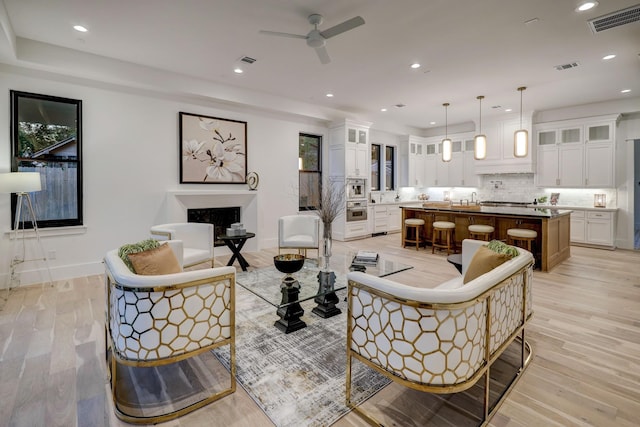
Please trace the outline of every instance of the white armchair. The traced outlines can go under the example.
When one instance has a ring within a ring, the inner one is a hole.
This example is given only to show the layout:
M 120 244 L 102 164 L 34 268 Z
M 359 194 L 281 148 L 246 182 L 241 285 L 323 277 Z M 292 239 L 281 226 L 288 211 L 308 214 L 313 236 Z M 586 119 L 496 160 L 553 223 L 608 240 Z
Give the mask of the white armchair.
M 317 216 L 305 215 L 291 215 L 279 217 L 278 231 L 279 253 L 281 249 L 296 249 L 300 252 L 303 252 L 306 258 L 306 250 L 311 248 L 319 251 L 320 233 L 320 221 Z
M 208 268 L 161 275 L 139 275 L 131 271 L 120 257 L 117 250 L 112 250 L 104 257 L 106 294 L 105 344 L 107 364 L 116 417 L 130 423 L 153 424 L 183 415 L 234 392 L 236 388 L 235 345 L 235 267 Z M 180 368 L 179 362 L 227 344 L 230 352 L 230 378 L 218 392 L 195 389 L 192 394 L 200 400 L 190 399 L 167 404 L 163 397 L 155 405 L 146 401 L 142 408 L 132 405 L 128 396 L 127 379 L 140 368 L 167 365 L 163 371 Z M 180 264 L 182 258 L 182 241 L 168 241 Z M 129 373 L 123 371 L 124 367 L 128 367 Z
M 212 266 L 214 261 L 214 228 L 213 224 L 187 222 L 189 223 L 174 223 L 155 225 L 151 227 L 151 237 L 157 240 L 181 240 L 183 243 L 184 268 L 207 262 Z

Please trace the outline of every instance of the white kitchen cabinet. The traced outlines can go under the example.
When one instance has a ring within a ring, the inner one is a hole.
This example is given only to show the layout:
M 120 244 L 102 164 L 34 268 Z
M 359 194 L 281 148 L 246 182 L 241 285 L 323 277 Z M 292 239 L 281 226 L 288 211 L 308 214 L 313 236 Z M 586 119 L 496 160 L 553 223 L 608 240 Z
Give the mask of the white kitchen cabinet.
M 614 167 L 615 163 L 615 143 L 592 143 L 588 141 L 585 145 L 585 174 L 584 187 L 591 188 L 611 188 L 615 187 Z
M 488 119 L 486 123 L 483 120 L 483 132 L 487 138 L 487 155 L 485 159 L 481 160 L 475 160 L 475 174 L 525 173 L 533 173 L 535 169 L 535 154 L 532 148 L 534 145 L 532 142 L 533 137 L 531 132 L 532 112 L 522 114 L 522 128 L 529 130 L 529 137 L 528 154 L 526 157 L 518 158 L 514 156 L 514 132 L 521 128 L 520 116 L 518 115 L 506 120 Z
M 586 243 L 586 215 L 585 211 L 581 210 L 573 210 L 570 216 L 570 241 L 573 243 Z
M 384 233 L 388 231 L 388 214 L 386 205 L 376 205 L 374 208 L 374 224 L 373 233 Z
M 602 212 L 586 211 L 586 242 L 591 244 L 612 247 L 614 246 L 614 225 L 613 214 L 610 212 Z
M 401 140 L 400 144 L 402 161 L 400 168 L 400 185 L 410 187 L 421 187 L 425 186 L 425 148 L 423 144 L 425 138 L 409 135 Z
M 461 139 L 452 140 L 452 156 L 451 161 L 446 164 L 448 176 L 448 181 L 447 185 L 450 186 L 460 187 L 464 185 L 464 162 L 462 146 L 463 142 Z
M 365 122 L 358 122 L 351 120 L 345 120 L 331 125 L 330 129 L 329 168 L 331 176 L 340 176 L 364 178 L 369 178 L 370 170 L 369 164 L 370 160 L 369 145 L 369 139 L 368 134 L 371 123 Z
M 397 232 L 401 231 L 401 210 L 398 204 L 380 205 L 376 204 L 373 208 L 373 227 L 372 234 L 380 233 Z
M 466 139 L 464 142 L 463 165 L 463 185 L 467 187 L 478 187 L 478 176 L 475 172 L 474 145 L 474 139 Z
M 570 237 L 571 243 L 597 247 L 615 248 L 616 211 L 612 210 L 608 211 L 588 210 L 584 210 L 572 208 L 570 223 Z
M 402 228 L 401 210 L 398 204 L 394 206 L 388 206 L 388 217 L 387 219 L 388 225 L 387 232 L 401 232 Z
M 368 231 L 368 221 L 358 221 L 354 222 L 346 222 L 345 225 L 344 240 L 352 239 L 366 237 L 370 234 Z
M 538 187 L 610 188 L 615 187 L 615 128 L 618 115 L 597 118 L 580 119 L 543 123 L 536 126 L 537 159 L 536 174 L 535 179 Z
M 424 187 L 432 187 L 437 186 L 437 163 L 440 159 L 438 157 L 437 142 L 432 142 L 430 143 L 425 143 L 424 147 L 425 149 L 425 171 L 424 175 L 425 181 Z

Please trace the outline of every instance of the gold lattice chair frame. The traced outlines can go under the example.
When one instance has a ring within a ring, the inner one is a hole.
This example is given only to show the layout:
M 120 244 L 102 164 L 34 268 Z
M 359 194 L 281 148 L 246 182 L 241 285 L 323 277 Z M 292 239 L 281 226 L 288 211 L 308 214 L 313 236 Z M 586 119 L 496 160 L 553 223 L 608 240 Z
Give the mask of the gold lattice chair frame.
M 116 416 L 126 422 L 140 424 L 153 424 L 170 420 L 186 414 L 236 391 L 235 336 L 235 267 L 209 268 L 159 276 L 140 276 L 131 272 L 117 255 L 117 251 L 110 251 L 105 258 L 105 282 L 107 299 L 105 331 L 107 358 L 107 364 Z M 119 378 L 118 364 L 136 367 L 148 367 L 172 364 L 225 345 L 230 347 L 230 386 L 185 407 L 152 416 L 142 416 L 128 412 L 119 402 L 116 385 Z
M 484 410 L 482 426 L 488 422 L 529 363 L 532 355 L 531 348 L 525 340 L 525 326 L 532 316 L 531 287 L 533 272 L 533 259 L 530 253 L 520 250 L 528 262 L 489 288 L 470 298 L 468 291 L 463 292 L 465 298 L 455 302 L 455 291 L 445 290 L 440 302 L 426 302 L 419 297 L 421 293 L 433 296 L 436 289 L 421 289 L 414 292 L 416 299 L 401 298 L 388 291 L 395 286 L 406 287 L 384 279 L 373 279 L 362 273 L 349 273 L 348 290 L 346 404 L 372 425 L 381 425 L 372 415 L 351 401 L 351 376 L 353 359 L 360 361 L 398 383 L 419 391 L 442 394 L 460 392 L 472 387 L 484 374 Z M 489 371 L 492 365 L 515 338 L 521 343 L 521 358 L 518 372 L 496 404 L 490 409 Z M 368 281 L 384 282 L 384 291 L 363 283 Z

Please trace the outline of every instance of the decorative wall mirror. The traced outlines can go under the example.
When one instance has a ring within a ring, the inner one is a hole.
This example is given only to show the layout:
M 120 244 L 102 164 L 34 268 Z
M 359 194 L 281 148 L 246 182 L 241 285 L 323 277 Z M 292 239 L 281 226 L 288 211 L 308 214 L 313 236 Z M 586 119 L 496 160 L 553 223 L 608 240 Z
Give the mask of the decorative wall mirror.
M 11 101 L 12 172 L 39 172 L 43 189 L 32 196 L 39 228 L 79 225 L 83 224 L 82 207 L 82 122 L 82 101 L 45 95 L 15 91 L 10 91 Z M 12 225 L 16 214 L 16 196 L 12 194 Z M 31 224 L 24 224 L 25 228 L 31 228 Z

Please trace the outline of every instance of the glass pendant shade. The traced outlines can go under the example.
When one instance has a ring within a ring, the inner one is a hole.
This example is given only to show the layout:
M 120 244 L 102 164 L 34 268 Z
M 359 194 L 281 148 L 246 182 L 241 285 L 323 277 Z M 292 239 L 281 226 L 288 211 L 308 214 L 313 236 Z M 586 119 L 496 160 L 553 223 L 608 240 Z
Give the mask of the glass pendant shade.
M 447 162 L 451 161 L 452 157 L 452 143 L 451 139 L 447 138 L 446 138 L 442 140 L 442 161 Z
M 442 161 L 447 162 L 451 161 L 452 157 L 452 141 L 448 137 L 448 121 L 447 110 L 450 103 L 444 103 L 443 105 L 445 108 L 445 139 L 443 139 L 441 144 L 442 148 Z
M 528 154 L 528 131 L 524 129 L 519 129 L 514 134 L 514 157 L 526 157 Z
M 481 107 L 482 100 L 485 96 L 476 96 L 479 101 L 479 109 L 480 107 L 479 116 L 479 134 L 474 137 L 474 160 L 482 160 L 486 158 L 487 150 L 487 142 L 486 135 L 482 134 Z
M 486 158 L 487 150 L 487 140 L 485 135 L 476 135 L 474 138 L 474 159 L 478 160 L 482 160 Z
M 520 129 L 514 132 L 514 157 L 519 158 L 528 156 L 528 131 L 522 127 L 522 94 L 526 87 L 520 87 L 516 90 L 520 91 Z

